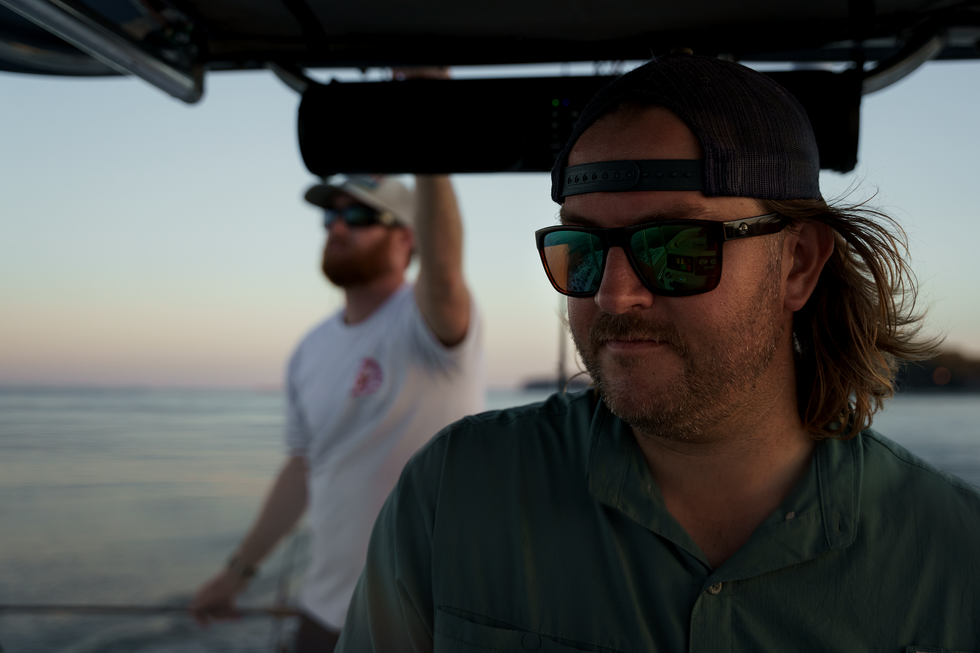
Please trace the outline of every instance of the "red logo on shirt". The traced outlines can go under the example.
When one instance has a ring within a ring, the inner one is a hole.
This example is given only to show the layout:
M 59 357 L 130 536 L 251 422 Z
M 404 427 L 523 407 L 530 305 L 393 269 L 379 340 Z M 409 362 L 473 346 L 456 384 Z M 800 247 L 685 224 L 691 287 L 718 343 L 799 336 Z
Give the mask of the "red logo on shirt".
M 351 391 L 352 397 L 360 397 L 369 395 L 375 392 L 381 387 L 383 380 L 383 373 L 380 364 L 372 358 L 367 358 L 363 359 L 354 384 Z

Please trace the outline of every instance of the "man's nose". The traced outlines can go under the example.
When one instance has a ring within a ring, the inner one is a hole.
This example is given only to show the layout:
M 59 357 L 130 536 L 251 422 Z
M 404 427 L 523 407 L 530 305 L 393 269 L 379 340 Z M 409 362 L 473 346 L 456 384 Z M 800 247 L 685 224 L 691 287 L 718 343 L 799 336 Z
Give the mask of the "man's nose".
M 350 228 L 344 219 L 338 217 L 331 222 L 327 228 L 328 235 L 332 235 L 336 234 L 341 235 L 346 235 L 349 231 Z
M 604 312 L 610 314 L 621 314 L 633 309 L 650 307 L 655 299 L 653 293 L 645 287 L 630 264 L 623 249 L 619 247 L 611 247 L 608 251 L 602 279 L 599 289 L 595 296 L 596 305 Z

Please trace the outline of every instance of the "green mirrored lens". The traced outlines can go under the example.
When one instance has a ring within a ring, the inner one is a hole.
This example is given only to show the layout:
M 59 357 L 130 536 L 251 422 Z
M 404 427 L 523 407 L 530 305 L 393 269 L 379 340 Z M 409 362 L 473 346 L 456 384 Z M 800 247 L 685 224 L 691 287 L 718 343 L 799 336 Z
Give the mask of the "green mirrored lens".
M 344 218 L 347 223 L 352 226 L 365 226 L 377 223 L 377 212 L 369 207 L 358 205 L 353 205 L 343 210 Z
M 641 275 L 648 285 L 667 291 L 688 291 L 714 287 L 717 283 L 720 253 L 719 244 L 704 227 L 681 225 L 667 225 L 643 229 L 633 234 L 630 241 L 631 253 Z
M 603 264 L 603 252 L 601 242 L 596 236 L 584 232 L 574 231 L 557 231 L 547 234 L 544 238 L 543 253 L 548 270 L 554 283 L 565 292 L 578 293 L 593 293 L 598 290 Z
M 336 220 L 341 219 L 348 225 L 353 227 L 368 226 L 379 223 L 378 214 L 375 210 L 365 206 L 359 205 L 353 205 L 340 210 L 325 209 L 324 214 L 324 227 L 329 228 Z

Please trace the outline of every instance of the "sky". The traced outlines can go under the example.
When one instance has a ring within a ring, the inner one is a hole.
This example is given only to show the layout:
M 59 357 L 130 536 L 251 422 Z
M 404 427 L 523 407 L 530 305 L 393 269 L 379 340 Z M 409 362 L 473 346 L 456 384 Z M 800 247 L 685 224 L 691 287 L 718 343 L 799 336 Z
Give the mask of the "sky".
M 302 164 L 296 137 L 297 95 L 266 71 L 209 74 L 203 101 L 187 106 L 134 78 L 74 79 L 0 73 L 0 384 L 280 387 L 285 361 L 295 344 L 314 324 L 342 306 L 342 295 L 321 278 L 318 267 L 324 235 L 319 212 L 301 199 L 305 189 L 318 180 Z M 980 235 L 980 159 L 980 62 L 931 62 L 895 85 L 863 99 L 859 165 L 851 174 L 823 173 L 820 186 L 828 199 L 850 192 L 850 200 L 868 199 L 898 220 L 908 234 L 929 332 L 946 334 L 947 347 L 980 358 L 980 303 L 974 267 Z M 558 317 L 560 301 L 544 276 L 533 241 L 533 230 L 556 223 L 557 206 L 550 201 L 550 180 L 546 174 L 454 175 L 465 227 L 465 274 L 481 309 L 490 386 L 510 388 L 534 377 L 554 376 L 562 331 Z M 578 71 L 558 65 L 528 69 L 522 75 Z M 498 75 L 485 69 L 453 69 L 454 77 Z

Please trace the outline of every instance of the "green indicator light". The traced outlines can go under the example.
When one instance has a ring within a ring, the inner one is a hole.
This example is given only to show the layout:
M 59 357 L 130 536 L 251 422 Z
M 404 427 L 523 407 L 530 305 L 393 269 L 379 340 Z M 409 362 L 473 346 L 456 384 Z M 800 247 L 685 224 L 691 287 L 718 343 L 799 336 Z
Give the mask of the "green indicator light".
M 559 102 L 560 103 L 558 99 L 553 99 L 552 102 L 552 106 L 556 106 L 555 107 L 559 106 Z

